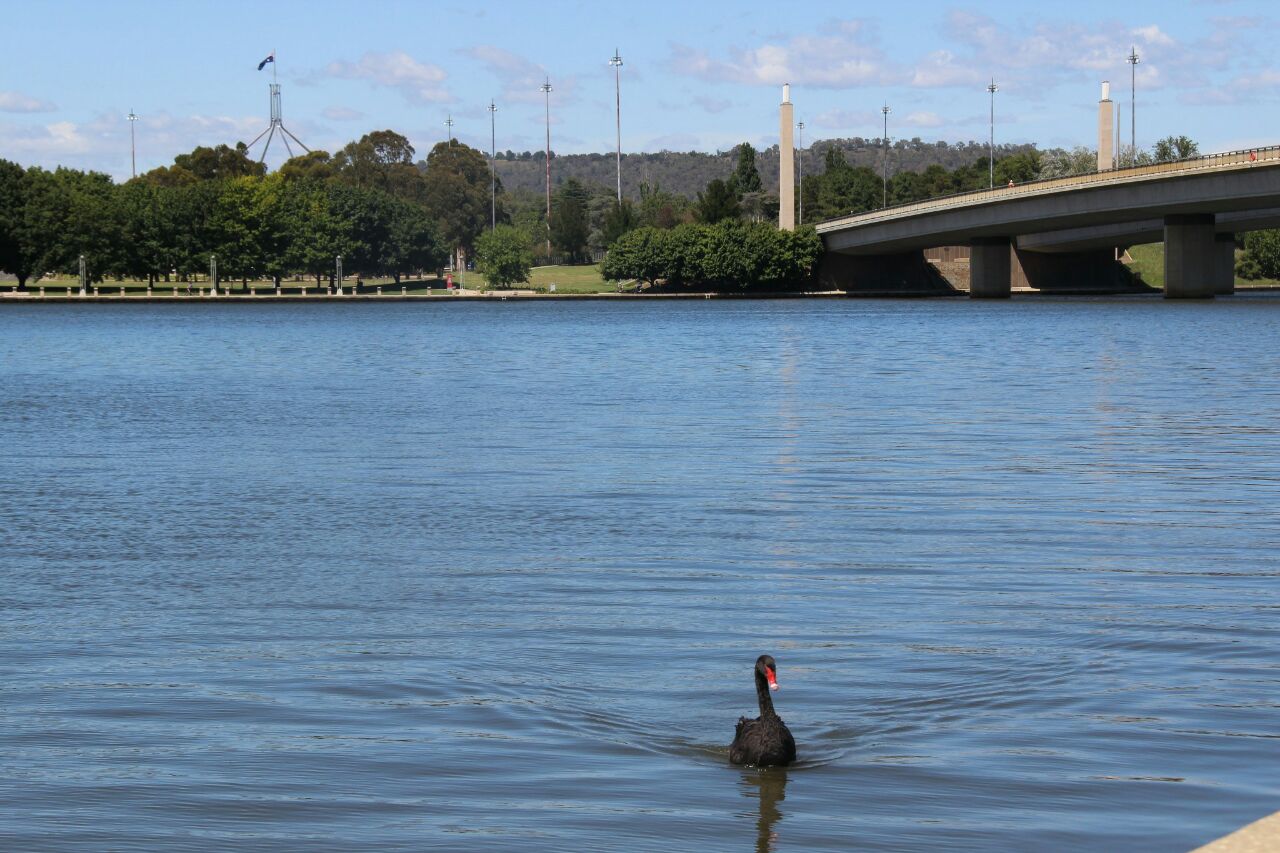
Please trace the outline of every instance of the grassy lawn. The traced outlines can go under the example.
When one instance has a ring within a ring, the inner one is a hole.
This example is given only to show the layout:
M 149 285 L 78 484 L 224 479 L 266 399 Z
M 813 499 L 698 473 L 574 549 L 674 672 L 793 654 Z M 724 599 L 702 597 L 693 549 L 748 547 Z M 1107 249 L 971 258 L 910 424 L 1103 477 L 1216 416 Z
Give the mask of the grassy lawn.
M 515 285 L 515 289 L 532 289 L 546 292 L 551 284 L 556 284 L 556 293 L 584 293 L 617 292 L 617 284 L 603 279 L 600 274 L 600 266 L 595 264 L 570 266 L 558 265 L 532 268 L 531 282 Z M 487 283 L 478 271 L 466 272 L 465 286 L 469 289 L 488 289 Z
M 1163 288 L 1164 280 L 1163 242 L 1133 246 L 1128 249 L 1133 261 L 1130 268 L 1141 277 L 1144 282 L 1154 287 Z M 1235 287 L 1242 289 L 1260 286 L 1274 286 L 1280 283 L 1271 279 L 1247 280 L 1236 276 Z

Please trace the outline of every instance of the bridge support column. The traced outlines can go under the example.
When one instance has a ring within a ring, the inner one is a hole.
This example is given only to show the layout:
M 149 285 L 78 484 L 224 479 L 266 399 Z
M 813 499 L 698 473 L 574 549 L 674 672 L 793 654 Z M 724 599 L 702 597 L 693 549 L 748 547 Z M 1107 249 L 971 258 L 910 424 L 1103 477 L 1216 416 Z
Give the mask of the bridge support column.
M 1164 223 L 1165 298 L 1212 298 L 1216 291 L 1214 214 L 1182 214 L 1165 216 Z
M 976 238 L 970 241 L 970 298 L 1008 298 L 1011 294 L 1011 244 L 1008 238 L 996 237 L 994 238 Z
M 1215 237 L 1214 250 L 1214 262 L 1215 294 L 1220 295 L 1234 295 L 1235 265 L 1235 234 L 1216 233 Z

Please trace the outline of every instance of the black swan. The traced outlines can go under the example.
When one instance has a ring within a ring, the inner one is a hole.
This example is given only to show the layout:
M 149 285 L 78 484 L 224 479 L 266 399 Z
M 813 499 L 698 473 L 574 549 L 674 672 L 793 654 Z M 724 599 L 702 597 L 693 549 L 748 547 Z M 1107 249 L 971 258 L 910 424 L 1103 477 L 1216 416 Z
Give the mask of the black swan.
M 760 717 L 756 719 L 740 718 L 736 727 L 734 740 L 730 747 L 730 761 L 734 764 L 748 764 L 758 766 L 786 766 L 796 759 L 795 743 L 792 735 L 781 718 L 776 714 L 769 692 L 778 689 L 775 661 L 770 655 L 762 655 L 756 661 L 754 672 L 760 711 Z

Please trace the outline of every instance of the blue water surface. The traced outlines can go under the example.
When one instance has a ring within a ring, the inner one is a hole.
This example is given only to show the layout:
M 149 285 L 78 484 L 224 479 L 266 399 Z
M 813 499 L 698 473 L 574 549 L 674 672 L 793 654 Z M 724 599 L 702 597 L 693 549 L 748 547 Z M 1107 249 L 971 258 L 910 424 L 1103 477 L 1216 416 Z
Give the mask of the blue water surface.
M 101 305 L 0 305 L 0 847 L 15 850 L 678 850 L 1186 850 L 1280 807 L 1280 584 L 1280 298 L 1244 295 L 1191 305 L 1148 298 L 969 300 Z M 750 667 L 762 651 L 779 660 L 778 707 L 799 742 L 800 764 L 786 771 L 730 767 L 726 749 L 738 716 L 755 713 Z

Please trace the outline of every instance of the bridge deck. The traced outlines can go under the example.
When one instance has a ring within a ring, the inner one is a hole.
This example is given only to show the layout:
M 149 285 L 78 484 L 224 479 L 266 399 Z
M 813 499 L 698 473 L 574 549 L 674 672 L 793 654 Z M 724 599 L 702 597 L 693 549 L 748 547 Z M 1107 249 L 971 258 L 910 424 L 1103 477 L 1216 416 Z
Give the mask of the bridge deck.
M 1280 145 L 1264 148 L 1210 155 L 1191 159 L 1030 182 L 1012 187 L 999 187 L 949 196 L 826 220 L 816 226 L 818 234 L 828 234 L 935 213 L 986 206 L 1015 200 L 1047 196 L 1100 187 L 1147 183 L 1177 176 L 1244 170 L 1260 167 L 1280 166 Z

